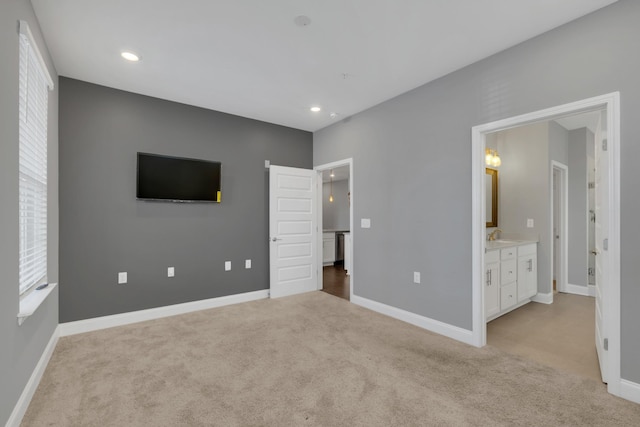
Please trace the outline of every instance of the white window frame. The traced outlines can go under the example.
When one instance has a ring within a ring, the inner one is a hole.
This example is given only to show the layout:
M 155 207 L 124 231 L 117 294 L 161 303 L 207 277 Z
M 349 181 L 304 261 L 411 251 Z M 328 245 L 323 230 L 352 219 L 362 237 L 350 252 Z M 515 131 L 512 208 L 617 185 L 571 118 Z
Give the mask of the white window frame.
M 47 131 L 48 109 L 48 91 L 54 89 L 54 84 L 27 23 L 20 20 L 19 27 L 19 202 L 19 290 L 21 296 L 25 296 L 32 288 L 47 281 L 47 191 Z

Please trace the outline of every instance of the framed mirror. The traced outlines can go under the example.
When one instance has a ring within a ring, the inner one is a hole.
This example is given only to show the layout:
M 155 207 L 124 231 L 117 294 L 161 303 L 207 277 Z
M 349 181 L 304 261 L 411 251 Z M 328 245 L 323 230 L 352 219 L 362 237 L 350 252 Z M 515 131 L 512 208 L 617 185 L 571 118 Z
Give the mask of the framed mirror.
M 486 221 L 486 227 L 498 227 L 498 170 L 489 168 L 486 168 L 485 183 Z

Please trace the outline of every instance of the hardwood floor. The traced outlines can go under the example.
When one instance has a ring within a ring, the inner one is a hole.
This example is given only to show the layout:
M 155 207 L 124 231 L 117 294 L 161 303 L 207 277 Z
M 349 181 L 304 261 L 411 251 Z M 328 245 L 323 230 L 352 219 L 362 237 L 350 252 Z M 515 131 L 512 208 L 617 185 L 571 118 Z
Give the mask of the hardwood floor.
M 341 298 L 348 300 L 350 299 L 350 279 L 343 267 L 342 264 L 331 266 L 327 266 L 323 267 L 323 287 L 322 291 Z
M 599 366 L 595 346 L 595 298 L 562 293 L 554 293 L 554 304 L 530 303 L 488 323 L 487 328 L 487 343 L 508 352 L 532 359 L 546 365 L 569 371 L 601 381 Z

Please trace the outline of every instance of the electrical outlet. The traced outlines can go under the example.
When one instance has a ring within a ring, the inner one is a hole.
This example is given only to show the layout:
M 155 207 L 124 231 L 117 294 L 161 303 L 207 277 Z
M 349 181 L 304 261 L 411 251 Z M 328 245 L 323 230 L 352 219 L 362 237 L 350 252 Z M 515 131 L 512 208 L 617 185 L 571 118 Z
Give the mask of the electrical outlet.
M 245 269 L 251 269 L 251 259 L 247 259 L 246 261 L 245 259 Z
M 371 226 L 371 220 L 368 218 L 361 218 L 361 228 L 370 228 Z
M 231 269 L 231 261 L 225 261 L 225 271 L 230 271 Z
M 118 284 L 126 284 L 127 282 L 127 272 L 119 272 L 118 275 Z
M 174 277 L 175 275 L 175 268 L 173 267 L 168 267 L 167 274 L 168 277 Z
M 528 220 L 527 218 L 527 228 L 533 228 L 534 226 L 534 219 L 529 218 Z
M 418 284 L 422 282 L 421 281 L 420 272 L 414 272 L 413 275 L 413 279 L 414 283 Z

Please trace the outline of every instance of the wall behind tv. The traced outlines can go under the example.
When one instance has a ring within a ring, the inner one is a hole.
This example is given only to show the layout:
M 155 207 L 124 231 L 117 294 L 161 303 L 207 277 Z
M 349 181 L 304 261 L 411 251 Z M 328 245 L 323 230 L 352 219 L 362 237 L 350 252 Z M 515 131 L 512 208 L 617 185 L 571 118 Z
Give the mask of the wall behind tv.
M 312 133 L 135 94 L 60 77 L 60 184 L 60 322 L 66 322 L 265 289 L 269 288 L 268 235 L 268 171 L 264 165 L 266 159 L 277 165 L 312 168 Z M 135 196 L 136 178 L 136 155 L 137 151 L 222 161 L 222 204 L 195 204 L 137 201 Z M 117 285 L 117 273 L 127 271 L 128 284 Z M 224 272 L 224 261 L 232 261 L 232 271 Z M 252 259 L 252 269 L 244 269 L 244 259 Z M 175 277 L 167 278 L 167 269 L 175 266 Z

